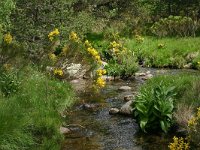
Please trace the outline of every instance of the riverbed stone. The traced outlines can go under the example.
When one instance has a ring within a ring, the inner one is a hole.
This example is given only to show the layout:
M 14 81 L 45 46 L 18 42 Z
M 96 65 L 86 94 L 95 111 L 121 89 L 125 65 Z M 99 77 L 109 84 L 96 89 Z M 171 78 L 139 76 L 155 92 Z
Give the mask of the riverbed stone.
M 132 106 L 131 106 L 133 102 L 134 101 L 129 101 L 123 105 L 120 109 L 120 112 L 118 113 L 125 115 L 131 115 L 133 110 Z
M 118 89 L 121 91 L 129 91 L 133 89 L 129 86 L 122 86 Z
M 141 72 L 143 73 L 135 73 L 135 75 L 136 77 L 141 76 L 145 76 L 147 74 L 145 73 Z
M 65 127 L 62 127 L 61 125 L 60 130 L 61 135 L 62 134 L 66 134 L 70 133 L 71 130 Z
M 191 69 L 192 67 L 192 63 L 189 63 L 185 65 L 182 67 L 185 69 Z
M 113 115 L 114 114 L 118 114 L 120 110 L 117 108 L 112 108 L 109 110 L 109 114 Z
M 125 95 L 124 97 L 124 101 L 127 102 L 131 100 L 133 100 L 134 96 L 133 94 L 128 94 L 130 95 Z
M 147 80 L 153 78 L 153 75 L 151 74 L 147 74 L 146 76 L 142 77 L 143 80 Z

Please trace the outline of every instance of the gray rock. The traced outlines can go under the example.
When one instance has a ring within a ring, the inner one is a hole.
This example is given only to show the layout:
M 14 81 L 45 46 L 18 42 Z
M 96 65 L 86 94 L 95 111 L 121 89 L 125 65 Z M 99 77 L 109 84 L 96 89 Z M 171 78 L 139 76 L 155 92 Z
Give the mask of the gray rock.
M 121 91 L 130 91 L 132 88 L 128 86 L 122 86 L 118 89 Z
M 145 73 L 135 73 L 136 78 L 137 77 L 141 76 L 145 76 L 147 74 Z
M 83 109 L 91 111 L 95 111 L 99 106 L 98 104 L 86 104 L 88 103 L 82 105 L 83 107 Z
M 83 69 L 85 68 L 80 64 L 70 63 L 68 65 L 67 60 L 66 62 L 62 64 L 62 69 L 67 78 L 72 79 L 76 79 L 83 78 L 84 74 L 85 76 L 86 70 L 87 69 Z
M 65 127 L 60 127 L 60 133 L 62 134 L 66 134 L 70 133 L 71 130 Z
M 109 114 L 118 114 L 120 110 L 117 108 L 112 108 L 109 110 Z
M 129 95 L 125 95 L 124 97 L 124 101 L 129 102 L 127 101 L 133 100 L 134 96 L 135 95 L 131 94 Z
M 183 68 L 188 69 L 192 68 L 192 63 L 189 63 L 185 65 L 184 64 Z
M 147 74 L 146 76 L 142 77 L 143 80 L 147 80 L 152 78 L 154 76 L 151 74 Z
M 128 102 L 124 104 L 121 108 L 119 113 L 125 115 L 131 115 L 133 110 L 132 106 L 130 105 L 134 102 L 132 101 L 128 101 Z
M 114 77 L 105 75 L 103 75 L 102 78 L 103 79 L 107 81 L 113 81 L 114 79 Z

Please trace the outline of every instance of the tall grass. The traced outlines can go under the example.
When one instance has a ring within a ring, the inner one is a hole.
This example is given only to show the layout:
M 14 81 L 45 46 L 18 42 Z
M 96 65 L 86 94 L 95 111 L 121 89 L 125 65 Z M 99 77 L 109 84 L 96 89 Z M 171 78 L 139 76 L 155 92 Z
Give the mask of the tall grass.
M 71 86 L 69 84 L 51 78 L 40 72 L 36 69 L 33 69 L 28 67 L 23 70 L 18 74 L 18 78 L 21 83 L 19 92 L 15 94 L 8 97 L 4 97 L 1 93 L 0 100 L 0 149 L 4 150 L 8 150 L 39 149 L 60 149 L 60 140 L 62 140 L 62 136 L 59 132 L 59 128 L 62 123 L 62 119 L 60 113 L 66 108 L 70 106 L 73 102 L 73 94 Z
M 198 61 L 200 61 L 200 49 L 198 45 L 200 44 L 200 39 L 199 37 L 195 38 L 190 37 L 184 38 L 166 38 L 158 39 L 154 37 L 144 37 L 144 41 L 141 43 L 137 43 L 137 42 L 134 38 L 132 39 L 127 39 L 126 41 L 126 45 L 128 48 L 133 50 L 140 61 L 144 61 L 143 62 L 145 66 L 156 67 L 166 67 L 179 68 L 183 68 L 187 63 L 191 63 L 195 64 Z M 198 56 L 195 57 L 190 60 L 187 55 L 198 52 L 199 52 Z M 164 45 L 160 48 L 159 45 Z

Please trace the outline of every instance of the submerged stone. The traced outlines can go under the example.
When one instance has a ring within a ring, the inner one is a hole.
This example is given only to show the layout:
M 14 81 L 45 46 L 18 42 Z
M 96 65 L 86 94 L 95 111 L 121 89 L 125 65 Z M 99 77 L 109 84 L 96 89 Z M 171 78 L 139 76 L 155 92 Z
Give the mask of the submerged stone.
M 128 86 L 122 86 L 118 89 L 121 91 L 130 91 L 132 88 Z

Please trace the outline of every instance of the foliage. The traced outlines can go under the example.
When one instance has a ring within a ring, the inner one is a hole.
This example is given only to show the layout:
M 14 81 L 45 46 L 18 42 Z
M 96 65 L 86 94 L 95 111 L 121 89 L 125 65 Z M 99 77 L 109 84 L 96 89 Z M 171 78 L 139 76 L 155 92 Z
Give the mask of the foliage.
M 192 118 L 193 112 L 193 108 L 197 108 L 200 104 L 198 98 L 199 100 L 199 76 L 195 76 L 198 74 L 192 74 L 190 71 L 190 74 L 186 73 L 182 74 L 179 73 L 175 75 L 163 75 L 155 77 L 149 80 L 140 88 L 139 93 L 139 99 L 137 96 L 136 100 L 136 104 L 132 106 L 136 109 L 137 100 L 139 103 L 141 99 L 141 103 L 145 103 L 145 107 L 144 109 L 147 115 L 146 116 L 150 117 L 149 114 L 149 109 L 147 107 L 150 103 L 154 97 L 152 91 L 157 88 L 160 83 L 166 87 L 171 87 L 175 86 L 174 92 L 176 93 L 173 103 L 174 105 L 174 109 L 173 113 L 174 113 L 172 120 L 172 123 L 177 123 L 175 124 L 179 125 L 180 129 L 187 129 L 187 125 L 188 119 Z M 148 129 L 151 130 L 149 131 L 154 130 L 154 126 Z M 159 122 L 157 122 L 157 128 L 158 126 L 159 128 Z M 167 73 L 168 72 L 164 73 L 167 74 Z M 187 90 L 190 89 L 192 90 Z M 166 89 L 165 92 L 167 91 Z
M 138 43 L 135 39 L 127 39 L 125 43 L 126 47 L 134 51 L 135 55 L 140 63 L 144 66 L 149 67 L 157 67 L 164 68 L 162 67 L 177 68 L 183 68 L 188 64 L 194 64 L 189 66 L 191 68 L 198 68 L 198 63 L 200 59 L 200 55 L 198 45 L 200 44 L 199 42 L 199 38 L 193 38 L 189 37 L 185 38 L 168 38 L 158 39 L 151 37 L 145 37 L 143 42 L 142 43 Z M 157 47 L 161 44 L 164 44 L 163 48 Z
M 67 84 L 54 79 L 51 79 L 36 69 L 27 67 L 18 73 L 19 74 L 18 81 L 21 82 L 20 87 L 20 92 L 19 92 L 8 97 L 4 97 L 0 95 L 0 122 L 1 120 L 0 129 L 0 149 L 4 150 L 8 150 L 13 149 L 13 150 L 24 149 L 60 149 L 60 141 L 64 138 L 60 134 L 58 130 L 62 123 L 60 113 L 72 104 L 73 100 L 73 95 L 71 87 Z
M 4 30 L 9 30 L 11 27 L 12 26 L 10 18 L 12 12 L 15 8 L 15 1 L 13 0 L 1 0 L 0 3 L 0 23 L 3 27 Z
M 170 146 L 168 146 L 170 150 L 189 150 L 190 149 L 189 142 L 188 144 L 187 139 L 183 139 L 181 136 L 180 138 L 175 136 L 173 138 L 173 142 L 168 145 Z
M 174 36 L 178 36 L 182 37 L 187 36 L 195 36 L 195 34 L 198 28 L 200 27 L 197 21 L 193 20 L 189 17 L 175 16 L 169 16 L 168 18 L 160 19 L 158 22 L 154 23 L 154 24 L 151 28 L 152 33 L 159 37 Z
M 162 129 L 165 133 L 166 132 L 168 131 L 172 123 L 172 115 L 174 107 L 174 99 L 175 93 L 174 91 L 175 87 L 167 87 L 164 85 L 160 83 L 161 84 L 148 91 L 147 89 L 140 92 L 137 96 L 134 106 L 135 110 L 134 113 L 140 125 L 141 129 L 145 132 L 158 129 Z
M 106 57 L 108 62 L 108 63 L 105 68 L 106 68 L 108 75 L 115 76 L 113 77 L 119 76 L 125 79 L 131 77 L 138 69 L 138 68 L 135 57 L 134 53 L 133 53 L 129 50 L 124 47 L 120 42 L 118 42 L 114 41 L 110 43 L 110 46 L 109 46 L 107 51 L 104 50 L 105 59 Z
M 200 137 L 198 133 L 200 132 L 200 108 L 197 108 L 197 113 L 191 118 L 190 119 L 189 121 L 188 119 L 188 130 L 189 138 L 190 142 L 197 146 L 200 146 L 200 142 L 198 141 L 200 141 Z
M 16 73 L 14 72 L 5 71 L 1 70 L 0 77 L 0 88 L 3 95 L 7 97 L 8 96 L 15 93 L 19 90 L 20 82 L 18 81 Z

